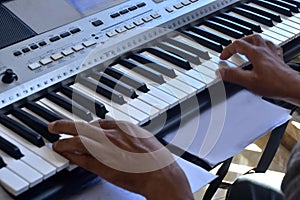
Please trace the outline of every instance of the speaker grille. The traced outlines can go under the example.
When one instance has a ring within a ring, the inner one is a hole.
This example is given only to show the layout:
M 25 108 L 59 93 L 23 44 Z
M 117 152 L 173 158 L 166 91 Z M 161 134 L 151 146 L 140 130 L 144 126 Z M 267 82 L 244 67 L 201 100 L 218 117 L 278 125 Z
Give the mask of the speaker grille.
M 29 27 L 16 16 L 5 7 L 4 5 L 0 4 L 0 49 L 31 37 L 35 36 L 37 34 Z

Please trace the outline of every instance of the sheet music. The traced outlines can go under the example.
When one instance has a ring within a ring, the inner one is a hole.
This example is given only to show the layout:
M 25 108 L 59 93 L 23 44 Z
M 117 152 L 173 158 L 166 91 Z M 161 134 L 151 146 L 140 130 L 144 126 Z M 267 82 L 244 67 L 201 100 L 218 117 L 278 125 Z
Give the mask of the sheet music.
M 181 126 L 179 132 L 177 129 L 163 138 L 168 142 L 181 148 L 201 158 L 213 166 L 240 152 L 247 146 L 273 129 L 290 119 L 289 110 L 276 106 L 245 90 L 244 90 L 231 97 L 226 101 L 222 102 L 215 106 L 212 110 L 208 110 L 200 114 L 195 116 L 186 123 Z

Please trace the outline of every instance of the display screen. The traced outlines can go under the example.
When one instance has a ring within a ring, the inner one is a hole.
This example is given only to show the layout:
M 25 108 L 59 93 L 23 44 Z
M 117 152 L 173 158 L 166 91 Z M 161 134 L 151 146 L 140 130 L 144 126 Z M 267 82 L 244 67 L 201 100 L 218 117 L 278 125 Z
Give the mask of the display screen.
M 12 0 L 10 1 L 6 1 L 2 4 L 7 8 L 22 21 L 29 27 L 38 34 L 45 32 L 80 19 L 91 14 L 104 10 L 108 8 L 129 0 Z
M 93 13 L 96 12 L 100 11 L 118 4 L 121 2 L 124 2 L 124 0 L 123 1 L 117 0 L 65 0 L 67 1 L 82 14 L 84 15 L 88 15 Z

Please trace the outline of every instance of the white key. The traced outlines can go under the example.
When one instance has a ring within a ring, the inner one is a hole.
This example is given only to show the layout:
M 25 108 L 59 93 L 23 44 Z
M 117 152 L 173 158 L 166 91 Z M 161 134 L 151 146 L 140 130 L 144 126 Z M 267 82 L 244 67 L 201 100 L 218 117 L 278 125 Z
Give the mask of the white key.
M 187 93 L 188 97 L 190 97 L 196 94 L 197 90 L 196 88 L 192 87 L 177 79 L 172 79 L 174 80 L 171 80 L 167 83 L 169 84 L 186 93 Z
M 122 112 L 140 122 L 139 123 L 139 124 L 143 124 L 148 121 L 149 121 L 150 117 L 151 116 L 149 116 L 143 112 L 125 103 L 126 104 L 121 105 L 110 100 L 99 94 L 98 95 L 101 99 L 100 101 L 110 105 L 114 108 L 117 109 Z M 128 97 L 127 102 L 131 100 Z M 124 98 L 126 99 L 125 95 Z
M 180 35 L 179 35 L 175 37 L 176 39 L 184 41 L 189 43 L 196 48 L 199 48 L 208 51 L 212 61 L 216 59 L 213 59 L 213 56 L 219 59 L 220 53 L 214 51 L 201 45 L 196 42 L 192 40 L 187 38 L 187 37 Z M 246 60 L 242 57 L 240 56 L 234 55 L 228 59 L 227 58 L 227 62 L 231 62 L 239 66 L 241 65 L 245 65 L 246 64 Z
M 72 113 L 71 113 L 60 106 L 54 103 L 48 99 L 44 98 L 42 99 L 37 102 L 36 103 L 43 106 L 44 107 L 45 107 L 53 112 L 58 114 L 62 116 L 67 119 L 76 120 L 81 120 L 81 118 L 80 118 Z
M 266 40 L 268 40 L 277 45 L 281 44 L 281 42 L 280 41 L 273 38 L 267 35 L 261 34 L 261 37 Z
M 266 35 L 270 37 L 272 37 L 277 40 L 280 42 L 278 43 L 278 42 L 274 44 L 279 44 L 280 44 L 288 38 L 285 38 L 285 37 L 270 30 L 269 31 L 270 27 L 268 27 L 255 21 L 250 19 L 237 14 L 232 12 L 229 13 L 231 14 L 238 18 L 243 19 L 244 19 L 253 23 L 260 25 L 263 31 L 264 32 L 259 34 L 262 35 Z
M 201 65 L 206 67 L 214 71 L 218 70 L 220 68 L 218 64 L 209 60 L 210 61 L 206 61 L 201 64 Z
M 179 103 L 179 100 L 176 98 L 164 92 L 163 91 L 156 88 L 151 85 L 148 85 L 148 87 L 150 90 L 148 93 L 168 103 L 170 107 L 172 107 Z
M 16 196 L 24 192 L 29 189 L 29 183 L 5 167 L 0 169 L 0 181 L 2 186 L 8 191 L 15 196 Z
M 181 73 L 183 74 L 181 74 L 176 78 L 179 80 L 183 82 L 188 84 L 193 87 L 198 91 L 196 92 L 202 91 L 205 87 L 206 85 L 202 82 L 198 81 L 198 79 L 195 79 L 190 76 L 187 74 Z M 192 71 L 191 69 L 190 71 Z
M 188 95 L 184 92 L 178 89 L 173 85 L 169 82 L 164 84 L 163 84 L 158 88 L 161 90 L 177 98 L 178 100 L 179 98 L 179 102 L 181 102 L 187 99 L 188 97 Z
M 159 115 L 159 110 L 156 108 L 144 102 L 137 98 L 129 102 L 129 106 L 130 105 L 136 108 L 141 110 L 146 113 L 146 114 L 150 116 L 150 119 L 152 119 L 157 116 Z
M 12 133 L 12 131 L 4 127 L 0 126 L 0 136 L 4 138 L 18 147 L 24 156 L 19 160 L 21 160 L 28 165 L 35 169 L 44 176 L 44 179 L 46 179 L 55 174 L 56 172 L 56 168 L 52 165 L 37 155 L 32 152 L 22 145 L 8 136 L 8 135 Z M 5 131 L 8 134 L 4 134 Z
M 46 146 L 39 148 L 13 132 L 11 132 L 8 136 L 15 140 L 19 143 L 24 146 L 31 151 L 38 155 L 51 164 L 56 167 L 56 171 L 60 171 L 65 168 L 69 165 L 69 161 L 57 153 L 50 149 Z M 4 134 L 7 134 L 5 131 Z
M 281 35 L 274 32 L 270 29 L 266 30 L 263 30 L 263 34 L 265 34 L 276 39 L 281 41 L 282 42 L 286 41 L 289 39 L 286 37 Z
M 123 67 L 119 65 L 116 65 L 112 67 L 115 68 L 119 70 L 132 76 L 133 77 L 134 77 L 142 82 L 146 82 L 147 87 L 151 90 L 152 89 L 154 90 L 147 93 L 153 96 L 157 97 L 166 102 L 170 104 L 170 106 L 173 106 L 179 102 L 179 99 L 175 98 L 175 97 L 168 94 L 159 89 L 159 85 L 155 83 L 154 83 L 150 80 L 145 77 L 142 77 L 142 76 Z M 159 97 L 159 95 L 160 94 L 163 96 Z
M 106 108 L 109 112 L 106 115 L 108 118 L 116 120 L 120 120 L 130 122 L 134 124 L 138 124 L 139 122 L 139 121 L 131 117 L 127 114 L 122 112 L 115 108 L 113 108 L 111 102 L 107 103 L 106 104 L 107 100 L 103 97 L 102 97 L 93 91 L 78 83 L 75 84 L 71 86 L 71 87 L 83 92 L 92 98 L 94 98 L 104 104 Z
M 195 70 L 188 70 L 190 71 L 186 72 L 186 74 L 192 77 L 193 77 L 198 80 L 208 85 L 212 83 L 214 80 L 214 79 L 204 74 L 202 74 Z
M 12 171 L 16 174 L 21 177 L 25 180 L 30 184 L 30 187 L 32 187 L 36 185 L 41 182 L 42 182 L 43 178 L 43 176 L 35 170 L 26 164 L 21 161 L 22 160 L 17 160 L 11 157 L 2 151 L 0 149 L 0 155 L 3 159 L 6 164 L 7 164 L 6 168 L 10 169 Z
M 299 34 L 300 32 L 300 31 L 293 27 L 287 25 L 283 23 L 280 23 L 276 26 L 287 31 L 289 31 L 289 32 L 294 34 L 295 35 Z
M 142 100 L 144 102 L 148 103 L 152 105 L 158 109 L 159 109 L 160 114 L 168 110 L 169 104 L 160 99 L 148 94 L 145 94 L 138 97 L 138 99 Z
M 197 71 L 206 75 L 214 79 L 217 78 L 215 71 L 212 70 L 204 66 L 198 66 L 193 68 L 195 69 L 193 70 L 197 70 Z
M 275 27 L 271 27 L 270 30 L 272 31 L 280 34 L 287 38 L 291 38 L 294 37 L 294 34 L 291 33 L 281 29 L 281 28 L 274 26 Z

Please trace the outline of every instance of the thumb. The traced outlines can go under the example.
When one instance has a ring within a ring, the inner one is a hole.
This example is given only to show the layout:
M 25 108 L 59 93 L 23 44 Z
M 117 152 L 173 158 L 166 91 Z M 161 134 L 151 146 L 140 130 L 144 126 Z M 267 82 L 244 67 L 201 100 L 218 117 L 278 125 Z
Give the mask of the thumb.
M 250 82 L 251 78 L 251 71 L 243 70 L 239 68 L 222 68 L 217 71 L 217 72 L 221 78 L 225 81 L 226 81 L 237 84 L 242 86 L 247 87 L 247 86 Z

